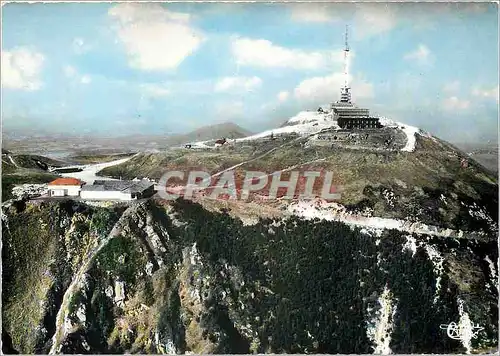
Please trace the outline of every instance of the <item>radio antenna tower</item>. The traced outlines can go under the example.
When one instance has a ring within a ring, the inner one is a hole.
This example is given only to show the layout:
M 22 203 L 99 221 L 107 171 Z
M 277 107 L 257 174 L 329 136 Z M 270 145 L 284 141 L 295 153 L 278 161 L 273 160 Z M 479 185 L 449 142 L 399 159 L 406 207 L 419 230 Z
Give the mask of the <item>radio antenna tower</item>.
M 348 65 L 349 55 L 348 34 L 348 27 L 346 24 L 345 38 L 344 59 L 344 85 L 342 89 L 341 87 L 341 97 L 340 102 L 344 102 L 349 103 L 351 102 L 351 96 L 349 84 L 349 69 Z

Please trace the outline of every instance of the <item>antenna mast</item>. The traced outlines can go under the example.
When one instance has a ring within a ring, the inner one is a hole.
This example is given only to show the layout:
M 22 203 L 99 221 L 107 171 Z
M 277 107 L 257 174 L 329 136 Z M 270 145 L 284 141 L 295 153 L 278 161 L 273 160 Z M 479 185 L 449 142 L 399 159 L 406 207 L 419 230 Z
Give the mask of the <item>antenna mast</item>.
M 348 27 L 346 24 L 345 40 L 344 59 L 344 65 L 345 83 L 345 87 L 348 87 L 348 56 L 349 52 L 348 37 Z
M 348 56 L 349 52 L 348 37 L 348 27 L 346 24 L 345 39 L 344 60 L 344 86 L 341 90 L 341 102 L 345 102 L 350 103 L 351 101 L 351 95 L 349 85 L 349 79 Z

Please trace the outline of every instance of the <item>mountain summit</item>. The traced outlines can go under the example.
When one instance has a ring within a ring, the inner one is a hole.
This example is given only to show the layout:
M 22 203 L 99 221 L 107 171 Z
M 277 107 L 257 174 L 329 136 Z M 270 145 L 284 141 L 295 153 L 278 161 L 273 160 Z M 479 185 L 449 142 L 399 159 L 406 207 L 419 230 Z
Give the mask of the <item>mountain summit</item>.
M 215 177 L 230 169 L 238 176 L 249 170 L 281 174 L 281 180 L 289 179 L 291 171 L 330 171 L 334 184 L 342 187 L 340 200 L 333 202 L 279 198 L 270 200 L 255 192 L 246 200 L 214 200 L 198 194 L 191 200 L 164 201 L 158 197 L 126 204 L 75 201 L 17 201 L 3 207 L 3 279 L 4 341 L 21 353 L 118 353 L 310 353 L 467 353 L 487 351 L 496 345 L 498 330 L 497 282 L 498 182 L 494 175 L 471 158 L 463 165 L 466 154 L 446 142 L 412 126 L 380 118 L 381 128 L 362 130 L 342 130 L 328 113 L 302 111 L 280 128 L 230 140 L 221 146 L 203 138 L 243 134 L 237 126 L 229 123 L 200 129 L 178 141 L 199 138 L 190 149 L 177 147 L 161 152 L 139 153 L 102 170 L 96 174 L 117 179 L 148 178 L 157 182 L 166 171 L 204 170 Z M 451 322 L 478 332 L 450 340 L 445 331 Z

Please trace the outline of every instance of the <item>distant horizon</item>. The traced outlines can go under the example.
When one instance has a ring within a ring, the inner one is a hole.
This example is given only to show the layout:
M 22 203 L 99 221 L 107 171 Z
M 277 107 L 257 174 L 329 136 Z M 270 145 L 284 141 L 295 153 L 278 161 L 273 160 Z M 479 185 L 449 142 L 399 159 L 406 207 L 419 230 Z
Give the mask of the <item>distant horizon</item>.
M 167 132 L 145 133 L 126 133 L 115 135 L 111 135 L 105 132 L 79 132 L 81 133 L 73 132 L 55 132 L 39 131 L 38 129 L 26 130 L 4 130 L 3 134 L 9 136 L 25 136 L 33 134 L 33 131 L 37 131 L 36 137 L 45 138 L 53 136 L 68 137 L 68 138 L 72 137 L 101 138 L 115 138 L 135 136 L 163 136 L 161 137 L 170 136 L 178 136 L 188 134 L 200 129 L 221 125 L 233 124 L 246 131 L 254 133 L 254 132 L 240 125 L 230 121 L 225 122 L 203 125 L 188 131 L 176 132 Z
M 345 26 L 349 25 L 351 84 L 354 103 L 369 109 L 373 115 L 386 117 L 418 127 L 450 142 L 479 142 L 498 139 L 498 4 L 492 3 L 73 3 L 10 3 L 2 5 L 2 128 L 7 135 L 31 135 L 37 131 L 56 136 L 125 137 L 132 135 L 179 135 L 207 125 L 231 122 L 249 131 L 257 132 L 272 128 L 303 110 L 315 111 L 317 107 L 339 99 L 343 76 L 342 52 Z
M 3 143 L 13 139 L 15 140 L 28 138 L 37 139 L 50 139 L 56 137 L 70 139 L 119 139 L 136 137 L 138 139 L 143 137 L 154 138 L 166 138 L 187 135 L 197 130 L 214 126 L 228 124 L 233 124 L 250 133 L 255 134 L 278 126 L 265 128 L 265 129 L 254 131 L 243 126 L 230 121 L 226 121 L 228 122 L 203 125 L 192 130 L 174 133 L 170 132 L 142 133 L 125 133 L 116 135 L 112 135 L 103 132 L 99 133 L 92 133 L 58 132 L 39 132 L 35 135 L 34 135 L 28 131 L 23 132 L 14 130 L 13 131 L 5 130 L 2 133 Z M 455 140 L 436 135 L 430 132 L 434 136 L 454 144 L 462 144 L 466 145 L 470 144 L 474 145 L 487 144 L 498 144 L 499 142 L 497 134 L 489 138 L 486 137 L 475 140 Z

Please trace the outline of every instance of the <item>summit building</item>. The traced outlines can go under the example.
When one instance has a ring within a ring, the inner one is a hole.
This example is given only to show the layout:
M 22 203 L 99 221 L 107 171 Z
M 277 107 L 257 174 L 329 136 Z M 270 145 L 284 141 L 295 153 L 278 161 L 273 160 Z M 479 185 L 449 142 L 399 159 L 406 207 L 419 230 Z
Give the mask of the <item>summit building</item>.
M 368 129 L 379 128 L 383 126 L 379 122 L 379 118 L 373 117 L 370 116 L 369 109 L 361 108 L 354 105 L 351 100 L 351 89 L 349 85 L 349 72 L 348 63 L 349 57 L 348 34 L 346 27 L 344 57 L 344 84 L 341 90 L 340 100 L 336 101 L 330 105 L 331 112 L 333 116 L 333 119 L 337 121 L 337 125 L 342 129 Z

